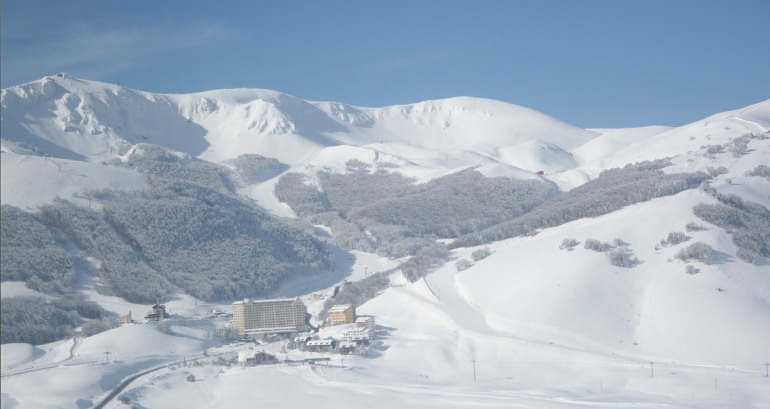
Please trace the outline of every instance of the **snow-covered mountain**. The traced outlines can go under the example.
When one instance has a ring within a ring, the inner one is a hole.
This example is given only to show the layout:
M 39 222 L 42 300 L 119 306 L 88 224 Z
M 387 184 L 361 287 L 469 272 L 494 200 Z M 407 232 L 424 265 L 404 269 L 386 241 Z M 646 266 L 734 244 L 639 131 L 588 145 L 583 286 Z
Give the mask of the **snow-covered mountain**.
M 158 95 L 101 83 L 63 77 L 50 77 L 28 84 L 3 90 L 3 139 L 46 148 L 51 156 L 97 162 L 125 150 L 132 144 L 146 142 L 168 147 L 203 159 L 219 162 L 247 153 L 257 153 L 294 165 L 306 162 L 326 148 L 341 146 L 357 146 L 384 153 L 394 150 L 406 159 L 431 166 L 448 155 L 454 157 L 464 153 L 487 157 L 489 161 L 511 166 L 532 164 L 531 159 L 520 164 L 505 151 L 540 150 L 544 145 L 555 151 L 539 154 L 546 163 L 549 155 L 561 156 L 558 150 L 570 150 L 582 145 L 594 137 L 596 133 L 574 127 L 529 109 L 495 101 L 472 98 L 458 98 L 383 108 L 360 108 L 339 103 L 311 102 L 274 91 L 247 89 L 214 91 L 188 95 Z M 435 159 L 424 158 L 426 150 L 434 152 Z M 557 159 L 558 167 L 568 166 Z
M 251 89 L 221 90 L 185 95 L 154 94 L 103 83 L 76 79 L 64 74 L 2 90 L 2 132 L 4 149 L 20 152 L 32 148 L 52 157 L 98 163 L 124 153 L 137 143 L 152 143 L 217 163 L 248 153 L 256 153 L 292 165 L 339 166 L 351 157 L 371 161 L 395 161 L 416 173 L 450 172 L 463 167 L 480 166 L 491 175 L 518 175 L 540 171 L 564 176 L 697 151 L 705 144 L 722 144 L 748 133 L 764 134 L 768 127 L 767 113 L 770 101 L 724 113 L 678 128 L 657 127 L 584 130 L 526 108 L 496 101 L 464 97 L 382 108 L 365 108 L 336 103 L 307 101 L 274 91 Z
M 233 192 L 273 214 L 313 222 L 321 238 L 383 214 L 382 208 L 427 209 L 452 180 L 468 181 L 462 172 L 472 169 L 489 178 L 529 181 L 548 189 L 535 207 L 568 211 L 552 203 L 580 201 L 608 186 L 603 170 L 663 159 L 635 173 L 617 173 L 611 190 L 628 177 L 628 185 L 656 174 L 706 179 L 703 187 L 683 185 L 668 194 L 654 194 L 618 207 L 558 222 L 544 221 L 526 234 L 502 234 L 520 214 L 501 220 L 487 214 L 477 215 L 473 248 L 457 237 L 437 237 L 453 250 L 424 277 L 410 283 L 397 267 L 409 257 L 382 257 L 359 248 L 332 247 L 338 263 L 333 272 L 290 280 L 275 288 L 273 295 L 331 294 L 339 280 L 360 280 L 370 272 L 392 270 L 389 288 L 357 308 L 388 330 L 383 349 L 368 357 L 345 357 L 339 368 L 234 369 L 222 374 L 209 368 L 164 370 L 129 387 L 126 398 L 146 407 L 165 407 L 194 391 L 205 398 L 186 407 L 233 406 L 243 402 L 245 382 L 271 384 L 262 394 L 269 402 L 332 406 L 334 400 L 361 405 L 370 393 L 387 397 L 366 405 L 386 408 L 398 403 L 421 407 L 469 406 L 588 407 L 761 407 L 768 404 L 766 365 L 770 352 L 770 261 L 766 253 L 770 234 L 770 100 L 674 128 L 658 126 L 627 129 L 581 129 L 530 109 L 496 101 L 464 97 L 382 108 L 355 107 L 341 103 L 307 101 L 275 91 L 246 89 L 212 91 L 186 95 L 160 95 L 61 75 L 2 90 L 1 202 L 33 214 L 59 197 L 85 207 L 107 205 L 88 191 L 140 192 L 150 187 L 146 169 L 134 164 L 149 157 L 155 144 L 182 164 L 199 160 L 242 172 L 237 161 L 250 154 L 277 160 L 253 179 L 241 176 Z M 123 377 L 213 345 L 205 335 L 209 323 L 174 326 L 177 337 L 125 326 L 90 337 L 40 346 L 3 345 L 3 407 L 86 407 L 107 394 Z M 374 191 L 343 208 L 328 187 L 335 176 L 358 175 L 363 182 L 382 174 L 399 175 L 415 184 L 389 201 L 390 179 L 371 179 L 383 183 L 381 197 Z M 81 292 L 114 314 L 145 307 L 94 291 L 85 262 L 75 265 Z M 309 215 L 279 193 L 284 186 L 304 187 L 327 195 L 329 208 Z M 32 395 L 26 385 L 75 369 L 84 381 L 72 380 L 43 399 Z M 209 307 L 229 308 L 215 303 L 198 306 L 194 298 L 180 292 L 168 304 L 182 315 L 197 316 Z M 104 357 L 105 348 L 124 360 L 94 371 L 86 366 Z M 170 356 L 145 353 L 136 344 L 167 342 Z M 206 379 L 205 386 L 174 385 L 184 371 Z M 3 297 L 35 292 L 4 278 Z M 298 384 L 307 392 L 288 397 L 278 381 Z M 375 237 L 385 223 L 379 218 L 360 238 Z M 686 256 L 696 242 L 711 249 L 707 255 Z M 448 199 L 440 207 L 456 207 L 470 199 L 454 191 L 457 204 Z M 292 173 L 305 177 L 293 186 L 280 178 Z M 319 311 L 322 303 L 308 300 L 311 311 Z M 134 340 L 130 349 L 119 343 L 121 338 Z M 541 219 L 563 220 L 546 213 Z M 457 217 L 448 211 L 447 224 Z

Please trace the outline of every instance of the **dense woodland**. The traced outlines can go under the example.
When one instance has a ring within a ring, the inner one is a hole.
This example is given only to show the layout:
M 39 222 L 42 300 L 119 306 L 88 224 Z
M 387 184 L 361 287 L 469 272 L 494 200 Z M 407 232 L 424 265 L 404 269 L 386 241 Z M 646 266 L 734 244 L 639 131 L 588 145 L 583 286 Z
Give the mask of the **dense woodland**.
M 236 158 L 226 161 L 225 164 L 231 167 L 243 183 L 251 184 L 262 182 L 283 172 L 288 169 L 288 166 L 273 158 L 270 158 L 255 154 L 245 154 Z
M 488 178 L 470 169 L 420 184 L 402 174 L 350 160 L 345 174 L 319 172 L 316 177 L 293 173 L 284 174 L 276 185 L 275 191 L 278 198 L 288 204 L 301 216 L 313 223 L 327 226 L 332 230 L 334 242 L 344 248 L 371 251 L 394 258 L 411 257 L 400 266 L 405 276 L 413 282 L 450 257 L 448 249 L 476 246 L 512 237 L 535 234 L 539 229 L 557 226 L 580 218 L 600 216 L 633 204 L 695 188 L 714 176 L 708 172 L 665 174 L 662 169 L 672 164 L 667 160 L 639 163 L 605 171 L 596 179 L 565 193 L 560 193 L 552 185 L 536 180 L 523 181 L 507 178 Z M 622 267 L 632 267 L 640 263 L 627 246 L 609 245 L 598 250 L 607 252 L 611 264 Z M 438 238 L 456 238 L 448 246 L 438 243 Z
M 0 209 L 0 281 L 24 281 L 29 288 L 45 292 L 52 291 L 63 293 L 70 292 L 76 276 L 73 264 L 63 247 L 63 243 L 55 238 L 54 231 L 47 226 L 36 216 L 9 205 L 2 205 Z
M 376 168 L 358 161 L 348 161 L 346 174 L 319 172 L 316 178 L 296 173 L 287 173 L 280 178 L 275 188 L 276 197 L 288 204 L 301 216 L 312 223 L 328 226 L 333 231 L 333 240 L 343 248 L 374 252 L 393 258 L 411 257 L 402 265 L 402 270 L 407 278 L 413 281 L 430 271 L 432 267 L 449 258 L 448 248 L 435 240 L 439 238 L 453 238 L 507 221 L 530 211 L 557 193 L 555 186 L 534 180 L 525 181 L 508 178 L 488 178 L 472 169 L 459 172 L 419 185 L 412 179 L 384 168 Z
M 281 177 L 275 189 L 278 198 L 290 205 L 299 214 L 305 216 L 333 211 L 341 218 L 349 222 L 373 226 L 399 226 L 410 231 L 397 234 L 403 236 L 453 238 L 497 224 L 528 212 L 555 194 L 557 190 L 551 185 L 533 180 L 524 181 L 508 178 L 488 178 L 471 169 L 459 172 L 421 184 L 415 184 L 413 180 L 398 173 L 379 169 L 371 171 L 367 165 L 353 166 L 348 167 L 354 171 L 343 174 L 319 172 L 317 176 L 318 186 L 314 186 L 307 176 L 289 173 Z
M 22 342 L 34 344 L 45 344 L 72 335 L 74 329 L 84 322 L 100 322 L 104 314 L 103 309 L 96 303 L 84 300 L 76 295 L 66 295 L 58 299 L 50 300 L 43 297 L 16 296 L 2 299 L 2 314 L 0 314 L 0 343 L 11 343 Z
M 699 187 L 701 183 L 712 178 L 707 172 L 687 173 L 664 173 L 661 169 L 671 164 L 668 160 L 651 161 L 604 171 L 597 178 L 558 196 L 528 213 L 478 232 L 467 234 L 450 243 L 449 248 L 470 247 L 518 236 L 534 234 L 540 229 L 557 226 L 580 218 L 601 216 L 618 210 L 626 206 L 665 196 L 673 195 L 685 190 Z
M 694 209 L 694 214 L 704 220 L 722 228 L 731 233 L 733 242 L 737 249 L 736 256 L 742 260 L 751 263 L 758 264 L 762 258 L 770 258 L 770 210 L 760 204 L 746 201 L 735 195 L 729 194 L 722 194 L 712 187 L 706 186 L 704 190 L 718 200 L 715 204 L 699 204 Z
M 130 154 L 128 162 L 117 162 L 112 165 L 128 166 L 147 174 L 151 189 L 138 192 L 90 192 L 97 206 L 89 209 L 61 199 L 42 207 L 36 215 L 8 206 L 2 208 L 3 280 L 27 281 L 29 287 L 63 293 L 71 287 L 74 277 L 73 263 L 65 250 L 67 246 L 97 261 L 95 270 L 100 277 L 98 290 L 133 302 L 152 303 L 163 299 L 173 285 L 202 300 L 228 300 L 265 294 L 283 280 L 296 275 L 319 274 L 333 269 L 334 260 L 326 244 L 314 236 L 308 226 L 273 217 L 249 201 L 235 195 L 230 171 L 222 167 L 168 152 L 158 147 L 143 145 Z M 275 162 L 267 161 L 270 169 Z M 260 160 L 249 158 L 248 163 Z

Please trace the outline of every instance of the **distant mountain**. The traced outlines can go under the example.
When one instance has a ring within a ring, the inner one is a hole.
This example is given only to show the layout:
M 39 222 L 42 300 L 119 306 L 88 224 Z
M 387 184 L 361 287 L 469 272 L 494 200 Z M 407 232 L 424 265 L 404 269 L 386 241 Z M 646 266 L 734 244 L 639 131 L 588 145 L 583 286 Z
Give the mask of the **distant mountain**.
M 152 143 L 218 163 L 248 153 L 257 153 L 293 165 L 301 163 L 326 148 L 343 145 L 365 147 L 387 153 L 389 147 L 403 146 L 418 150 L 430 150 L 452 155 L 471 152 L 505 164 L 505 158 L 497 150 L 509 148 L 536 150 L 541 148 L 520 146 L 537 139 L 556 149 L 571 150 L 592 139 L 596 133 L 571 126 L 532 110 L 496 101 L 473 98 L 456 98 L 383 108 L 361 108 L 339 103 L 311 102 L 273 91 L 252 89 L 220 90 L 187 95 L 163 95 L 137 91 L 113 85 L 65 77 L 51 77 L 2 91 L 3 140 L 36 147 L 55 157 L 96 162 L 124 153 L 134 143 Z
M 770 283 L 770 100 L 674 128 L 658 126 L 628 129 L 581 129 L 535 111 L 497 101 L 463 97 L 381 108 L 356 107 L 334 102 L 312 102 L 269 90 L 220 90 L 187 95 L 160 95 L 61 75 L 2 90 L 2 127 L 3 281 L 24 281 L 39 292 L 58 295 L 68 287 L 87 296 L 92 287 L 75 285 L 82 276 L 99 291 L 143 303 L 180 291 L 201 299 L 227 301 L 249 295 L 274 295 L 282 285 L 304 281 L 328 284 L 350 272 L 350 257 L 358 251 L 398 260 L 401 282 L 451 287 L 467 303 L 435 301 L 444 314 L 477 314 L 494 330 L 578 348 L 616 352 L 630 356 L 734 362 L 767 353 Z M 381 275 L 351 285 L 342 295 L 358 305 L 379 294 L 378 305 L 397 299 Z M 44 256 L 34 260 L 35 243 L 45 243 Z M 66 271 L 52 274 L 66 256 Z M 719 349 L 741 343 L 745 348 Z

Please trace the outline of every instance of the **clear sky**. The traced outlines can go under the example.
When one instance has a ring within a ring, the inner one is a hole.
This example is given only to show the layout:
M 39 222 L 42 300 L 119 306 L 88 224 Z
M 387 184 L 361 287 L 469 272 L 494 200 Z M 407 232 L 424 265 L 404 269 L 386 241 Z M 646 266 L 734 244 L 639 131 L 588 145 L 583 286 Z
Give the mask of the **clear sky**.
M 99 0 L 2 0 L 1 76 L 3 89 L 63 71 L 80 78 L 100 80 L 152 92 L 185 93 L 224 88 L 267 88 L 315 101 L 334 101 L 361 106 L 377 107 L 457 96 L 491 98 L 532 108 L 581 127 L 625 127 L 651 125 L 682 125 L 722 111 L 740 108 L 770 98 L 770 0 L 608 0 L 460 0 L 266 0 L 220 1 Z

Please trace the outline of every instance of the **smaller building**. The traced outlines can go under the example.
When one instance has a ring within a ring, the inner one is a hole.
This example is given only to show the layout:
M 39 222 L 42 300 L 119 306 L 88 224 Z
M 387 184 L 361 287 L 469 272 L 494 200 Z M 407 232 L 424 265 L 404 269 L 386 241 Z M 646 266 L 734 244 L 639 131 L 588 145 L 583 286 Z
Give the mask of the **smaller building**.
M 332 306 L 328 313 L 328 321 L 330 325 L 335 325 L 349 324 L 355 322 L 356 316 L 355 307 L 351 304 L 341 304 Z
M 372 330 L 373 332 L 375 329 L 375 318 L 372 316 L 366 316 L 362 317 L 358 317 L 355 322 L 356 322 L 356 326 L 359 328 L 367 328 Z
M 122 324 L 129 324 L 133 322 L 132 318 L 132 314 L 130 310 L 129 310 L 128 314 L 120 317 L 119 319 L 119 323 Z
M 342 333 L 340 340 L 354 342 L 360 344 L 367 344 L 370 340 L 374 339 L 374 331 L 368 328 L 355 328 Z
M 339 342 L 338 351 L 340 354 L 347 355 L 355 352 L 358 345 L 357 343 L 348 341 Z
M 321 339 L 319 340 L 311 340 L 306 343 L 306 347 L 307 351 L 312 352 L 331 352 L 335 350 L 337 345 L 336 340 L 332 339 Z
M 189 382 L 195 382 L 196 380 L 195 376 L 191 374 L 187 376 L 186 379 Z
M 251 357 L 247 357 L 245 361 L 245 366 L 254 366 L 275 363 L 277 362 L 277 358 L 273 355 L 263 352 L 257 352 Z
M 166 311 L 165 305 L 155 304 L 151 309 L 145 316 L 145 320 L 146 319 L 153 321 L 157 321 L 169 318 L 169 314 Z

